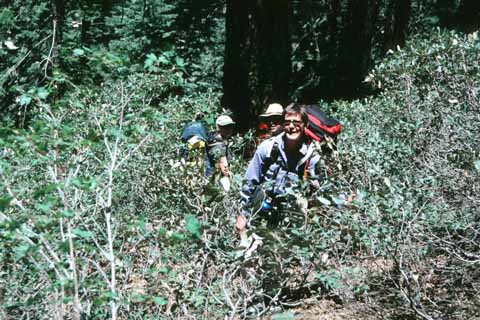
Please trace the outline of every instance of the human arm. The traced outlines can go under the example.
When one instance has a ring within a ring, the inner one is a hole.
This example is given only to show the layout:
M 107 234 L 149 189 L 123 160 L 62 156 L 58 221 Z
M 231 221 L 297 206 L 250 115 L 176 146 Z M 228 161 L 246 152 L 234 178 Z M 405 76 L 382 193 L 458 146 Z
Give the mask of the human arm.
M 241 200 L 242 208 L 245 209 L 249 208 L 251 198 L 257 186 L 264 182 L 264 168 L 265 164 L 266 154 L 268 150 L 268 146 L 263 142 L 258 148 L 255 153 L 248 166 L 245 174 L 243 184 L 241 190 Z
M 258 148 L 255 153 L 247 168 L 244 178 L 244 182 L 241 191 L 241 207 L 240 212 L 236 220 L 236 229 L 239 231 L 244 230 L 247 224 L 247 220 L 251 213 L 251 198 L 254 192 L 258 185 L 262 183 L 264 179 L 263 174 L 263 167 L 265 164 L 266 155 L 268 150 L 268 144 L 262 143 Z
M 223 156 L 219 158 L 218 163 L 219 168 L 222 175 L 226 177 L 230 177 L 231 175 L 231 173 L 228 167 L 228 161 L 226 156 Z
M 228 155 L 228 147 L 226 142 L 221 139 L 221 137 L 215 135 L 211 135 L 208 142 L 206 151 L 207 157 L 213 167 L 214 166 L 217 170 L 219 170 L 222 176 L 228 177 L 231 175 L 229 170 Z

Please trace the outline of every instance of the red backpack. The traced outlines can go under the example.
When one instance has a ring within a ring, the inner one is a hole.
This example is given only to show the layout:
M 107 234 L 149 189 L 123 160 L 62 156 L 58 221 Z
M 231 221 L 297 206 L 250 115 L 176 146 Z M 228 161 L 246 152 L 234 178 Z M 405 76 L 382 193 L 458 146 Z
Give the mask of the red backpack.
M 306 135 L 312 139 L 318 141 L 324 140 L 326 136 L 332 137 L 336 142 L 336 137 L 341 131 L 341 126 L 340 122 L 332 118 L 328 118 L 324 112 L 318 106 L 314 105 L 306 106 L 306 111 L 308 115 L 308 122 L 305 131 Z

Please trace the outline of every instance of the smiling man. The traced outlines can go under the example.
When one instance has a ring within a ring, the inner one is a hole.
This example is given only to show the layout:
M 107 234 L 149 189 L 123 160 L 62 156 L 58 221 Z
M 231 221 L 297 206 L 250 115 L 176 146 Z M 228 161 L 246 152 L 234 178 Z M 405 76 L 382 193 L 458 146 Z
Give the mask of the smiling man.
M 263 207 L 278 205 L 286 193 L 286 188 L 307 177 L 315 177 L 319 174 L 315 172 L 320 160 L 319 154 L 313 149 L 313 145 L 307 144 L 304 131 L 308 118 L 303 105 L 291 104 L 283 111 L 283 133 L 266 140 L 260 144 L 248 166 L 244 179 L 244 184 L 241 191 L 242 201 L 242 209 L 237 218 L 236 227 L 238 231 L 244 230 L 248 220 L 256 206 L 255 202 L 264 201 Z

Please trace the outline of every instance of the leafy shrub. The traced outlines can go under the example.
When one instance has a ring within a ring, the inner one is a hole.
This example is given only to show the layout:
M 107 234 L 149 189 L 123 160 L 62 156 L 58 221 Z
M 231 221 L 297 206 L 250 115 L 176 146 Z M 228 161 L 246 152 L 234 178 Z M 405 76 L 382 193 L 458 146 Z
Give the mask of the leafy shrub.
M 165 53 L 149 55 L 144 63 L 148 72 L 106 81 L 98 89 L 80 86 L 52 104 L 45 102 L 42 89 L 31 93 L 39 111 L 24 130 L 5 125 L 0 131 L 0 176 L 2 180 L 0 202 L 0 283 L 5 293 L 0 314 L 5 317 L 28 315 L 33 318 L 86 316 L 101 319 L 115 315 L 124 318 L 155 318 L 161 313 L 173 318 L 218 318 L 265 314 L 273 304 L 286 308 L 308 296 L 319 297 L 329 296 L 345 302 L 356 298 L 381 305 L 392 317 L 414 312 L 419 316 L 464 318 L 474 313 L 474 289 L 478 279 L 478 202 L 474 196 L 479 187 L 478 120 L 478 38 L 438 32 L 429 39 L 418 38 L 401 51 L 394 52 L 366 78 L 377 89 L 378 95 L 351 102 L 320 103 L 327 109 L 335 110 L 345 129 L 338 144 L 338 152 L 324 158 L 326 177 L 321 189 L 311 193 L 307 182 L 296 195 L 297 205 L 288 209 L 288 219 L 276 230 L 264 230 L 264 244 L 247 259 L 239 255 L 233 225 L 238 206 L 238 191 L 246 164 L 240 154 L 249 137 L 234 137 L 233 189 L 210 204 L 205 201 L 209 191 L 202 176 L 201 161 L 184 165 L 177 159 L 181 127 L 198 112 L 204 112 L 206 124 L 212 127 L 218 110 L 219 92 L 208 90 L 194 94 L 188 87 L 188 76 L 181 72 L 163 72 L 162 64 L 181 69 L 181 62 Z M 343 205 L 341 192 L 358 194 L 354 202 L 340 210 L 331 204 Z M 447 305 L 445 297 L 473 298 L 470 305 L 454 299 Z
M 397 286 L 399 296 L 418 315 L 424 317 L 449 314 L 462 319 L 473 311 L 467 308 L 466 313 L 451 314 L 451 306 L 442 303 L 436 292 L 444 290 L 467 296 L 472 292 L 464 286 L 456 286 L 453 279 L 459 277 L 470 284 L 478 281 L 478 273 L 469 274 L 470 266 L 478 255 L 478 248 L 472 247 L 478 228 L 479 205 L 473 196 L 479 188 L 478 160 L 480 155 L 478 114 L 479 109 L 478 90 L 480 82 L 477 63 L 480 43 L 477 35 L 461 35 L 439 31 L 428 39 L 418 38 L 411 41 L 404 49 L 394 52 L 365 79 L 379 91 L 377 96 L 354 102 L 337 104 L 339 117 L 345 119 L 345 131 L 341 137 L 339 156 L 345 161 L 346 181 L 354 181 L 353 186 L 365 195 L 350 212 L 356 219 L 356 239 L 376 256 L 390 257 L 396 264 L 396 272 L 390 280 Z M 435 272 L 445 282 L 435 284 L 432 290 L 424 292 L 431 277 L 428 272 Z M 437 259 L 443 255 L 448 265 L 455 266 L 456 271 L 441 270 Z M 452 305 L 460 305 L 463 301 L 455 300 Z
M 84 89 L 68 95 L 56 105 L 38 104 L 42 111 L 32 121 L 32 125 L 26 130 L 2 128 L 2 190 L 1 207 L 2 283 L 16 283 L 5 288 L 7 298 L 3 303 L 7 315 L 36 314 L 40 319 L 44 315 L 77 315 L 82 313 L 102 318 L 107 315 L 104 305 L 109 302 L 111 316 L 117 312 L 117 306 L 128 306 L 130 302 L 145 302 L 154 307 L 151 312 L 162 308 L 169 293 L 156 292 L 160 287 L 140 287 L 144 280 L 156 276 L 173 263 L 180 265 L 186 262 L 177 249 L 187 250 L 191 240 L 194 245 L 201 233 L 197 218 L 187 215 L 186 208 L 195 213 L 194 203 L 186 204 L 190 197 L 175 192 L 188 186 L 183 181 L 188 173 L 184 170 L 171 174 L 179 132 L 176 125 L 191 115 L 189 108 L 184 108 L 184 113 L 175 112 L 182 102 L 173 99 L 166 104 L 171 85 L 176 83 L 175 78 L 139 75 L 120 82 L 105 84 L 101 91 Z M 203 108 L 215 99 L 206 94 Z M 189 217 L 185 231 L 181 225 Z M 141 264 L 144 271 L 137 272 Z M 31 282 L 41 283 L 32 287 Z M 120 313 L 127 311 L 122 307 Z

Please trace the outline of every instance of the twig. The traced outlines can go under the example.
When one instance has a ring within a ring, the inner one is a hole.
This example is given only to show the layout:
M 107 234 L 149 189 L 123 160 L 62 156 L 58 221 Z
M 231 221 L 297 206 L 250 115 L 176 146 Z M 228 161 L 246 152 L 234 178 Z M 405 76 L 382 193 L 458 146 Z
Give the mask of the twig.
M 211 286 L 206 285 L 207 289 L 209 293 L 214 299 L 216 302 L 223 306 L 224 304 L 225 306 L 225 303 L 215 296 L 215 295 L 212 291 L 210 287 Z
M 228 292 L 226 288 L 227 278 L 226 280 L 227 270 L 225 270 L 222 277 L 222 287 L 225 298 L 227 303 L 230 307 L 233 310 L 237 309 L 236 308 L 232 301 Z M 233 272 L 235 273 L 238 268 Z
M 143 144 L 152 136 L 149 134 L 147 136 L 143 138 L 137 146 L 129 151 L 127 155 L 116 165 L 114 169 L 116 169 L 116 170 L 126 161 L 140 148 L 144 145 Z
M 20 59 L 17 63 L 8 69 L 7 70 L 4 75 L 6 76 L 6 77 L 11 75 L 11 73 L 21 65 L 32 52 L 33 50 L 45 41 L 51 36 L 49 35 L 42 39 L 36 44 L 32 47 L 32 49 L 27 52 L 25 56 Z
M 204 271 L 205 269 L 206 263 L 208 259 L 209 254 L 210 253 L 206 252 L 203 259 L 202 266 L 199 272 L 199 276 L 197 281 L 196 288 L 199 288 L 200 285 L 202 280 Z
M 52 58 L 53 51 L 55 46 L 56 31 L 57 23 L 57 19 L 53 19 L 53 23 L 52 40 L 51 46 L 47 57 L 45 59 L 44 74 L 46 79 L 48 77 L 47 74 L 48 65 L 51 64 L 53 65 Z

